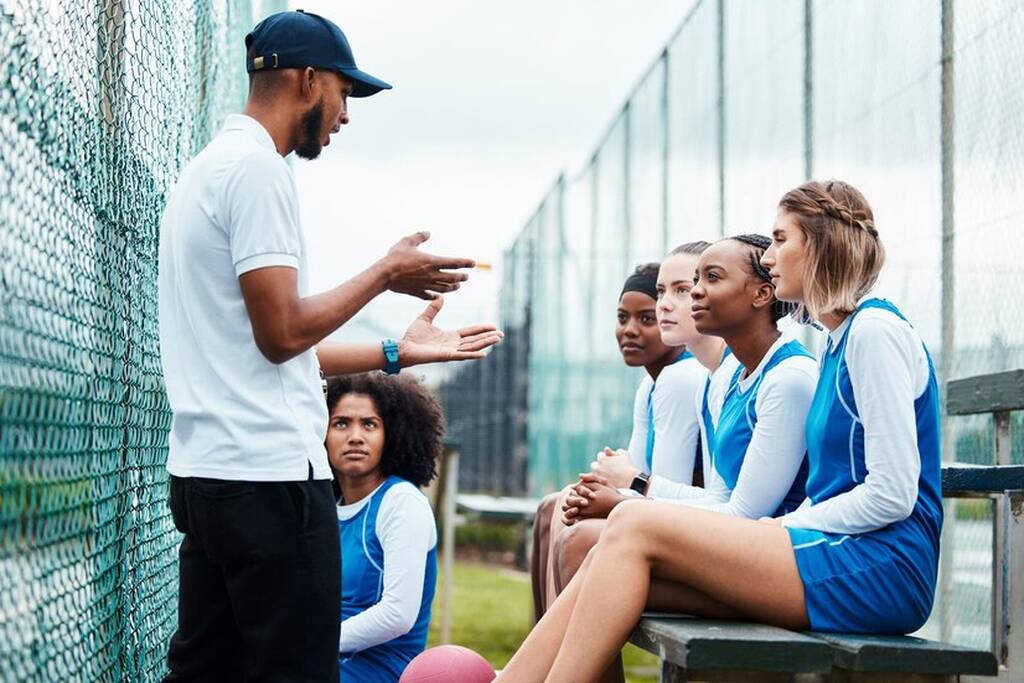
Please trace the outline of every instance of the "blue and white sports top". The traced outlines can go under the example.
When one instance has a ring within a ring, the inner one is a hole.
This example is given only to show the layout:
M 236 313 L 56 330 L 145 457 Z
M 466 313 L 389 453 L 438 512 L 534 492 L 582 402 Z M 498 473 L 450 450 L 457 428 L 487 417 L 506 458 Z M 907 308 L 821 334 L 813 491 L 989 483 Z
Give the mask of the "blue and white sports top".
M 341 662 L 354 657 L 370 661 L 382 672 L 401 672 L 409 661 L 425 648 L 436 579 L 436 526 L 429 504 L 422 492 L 409 482 L 396 476 L 390 476 L 370 496 L 356 504 L 339 506 L 339 531 L 341 547 L 341 623 L 339 649 Z
M 699 429 L 695 416 L 694 399 L 696 391 L 707 375 L 706 369 L 687 350 L 675 362 L 663 368 L 656 383 L 646 373 L 637 390 L 634 403 L 634 423 L 628 449 L 632 464 L 640 470 L 687 483 L 691 482 L 699 447 Z
M 729 363 L 732 370 L 719 410 L 713 403 L 714 397 L 702 403 L 701 417 L 707 442 L 704 490 L 672 491 L 662 482 L 652 479 L 651 496 L 676 499 L 681 503 L 745 518 L 776 516 L 797 508 L 804 499 L 804 484 L 807 472 L 804 421 L 812 399 L 817 379 L 817 365 L 812 355 L 798 342 L 781 337 L 767 351 L 759 364 L 744 378 L 745 368 L 733 359 L 725 358 L 719 372 Z M 703 394 L 709 397 L 716 378 Z
M 933 364 L 919 336 L 893 304 L 880 298 L 865 298 L 843 324 L 831 333 L 822 360 L 819 385 L 806 423 L 810 470 L 806 489 L 811 503 L 784 517 L 783 525 L 849 535 L 884 529 L 901 555 L 910 556 L 927 572 L 933 572 L 942 524 L 939 395 Z

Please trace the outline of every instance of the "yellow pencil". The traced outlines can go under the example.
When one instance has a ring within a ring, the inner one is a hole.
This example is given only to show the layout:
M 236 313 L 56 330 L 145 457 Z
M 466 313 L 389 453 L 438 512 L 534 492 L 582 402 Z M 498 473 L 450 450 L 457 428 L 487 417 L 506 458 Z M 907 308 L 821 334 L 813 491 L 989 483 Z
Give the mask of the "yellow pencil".
M 493 265 L 491 263 L 483 262 L 477 262 L 475 266 L 476 269 L 485 270 L 489 271 L 493 269 Z

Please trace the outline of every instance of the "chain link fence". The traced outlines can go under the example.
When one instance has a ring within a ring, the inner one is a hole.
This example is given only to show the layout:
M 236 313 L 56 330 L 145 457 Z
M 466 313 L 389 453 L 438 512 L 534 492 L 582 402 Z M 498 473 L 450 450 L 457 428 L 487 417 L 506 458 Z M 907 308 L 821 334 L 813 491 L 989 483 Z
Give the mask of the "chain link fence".
M 170 423 L 158 354 L 156 279 L 158 224 L 166 196 L 182 165 L 200 150 L 227 114 L 245 103 L 244 36 L 256 21 L 285 3 L 242 0 L 185 3 L 168 0 L 86 0 L 79 2 L 0 1 L 0 412 L 0 681 L 156 681 L 163 675 L 167 644 L 176 624 L 178 540 L 167 507 L 166 436 Z
M 920 331 L 941 369 L 941 381 L 1024 366 L 1024 161 L 1024 3 L 1020 0 L 859 0 L 700 0 L 632 91 L 583 169 L 559 178 L 506 254 L 499 310 L 508 335 L 499 354 L 450 378 L 443 389 L 452 430 L 463 443 L 463 489 L 538 496 L 565 484 L 605 445 L 623 446 L 629 434 L 633 393 L 641 375 L 625 368 L 612 336 L 619 285 L 637 262 L 657 260 L 677 243 L 745 232 L 769 232 L 780 196 L 809 177 L 845 179 L 865 191 L 889 256 L 877 291 L 898 303 Z M 990 643 L 991 508 L 984 500 L 949 504 L 940 595 L 926 634 L 977 647 Z M 946 460 L 993 462 L 990 418 L 950 418 L 944 432 Z M 510 378 L 500 387 L 477 380 L 511 357 L 516 362 L 501 369 Z M 1024 425 L 1018 416 L 1013 461 L 1024 461 Z M 494 462 L 512 463 L 515 477 L 488 477 Z M 489 407 L 486 422 L 469 418 L 484 401 Z

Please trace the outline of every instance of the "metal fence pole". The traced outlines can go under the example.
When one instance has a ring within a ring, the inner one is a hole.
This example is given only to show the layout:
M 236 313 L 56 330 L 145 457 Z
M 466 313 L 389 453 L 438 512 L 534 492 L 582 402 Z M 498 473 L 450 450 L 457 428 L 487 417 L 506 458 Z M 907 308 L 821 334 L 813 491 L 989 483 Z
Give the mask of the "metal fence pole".
M 813 177 L 813 109 L 813 7 L 812 0 L 804 0 L 804 37 L 803 122 L 803 146 L 804 178 L 809 179 Z
M 662 229 L 660 254 L 665 255 L 669 249 L 670 227 L 670 158 L 671 154 L 670 143 L 670 116 L 671 112 L 670 93 L 670 77 L 669 54 L 667 46 L 661 55 L 662 67 L 661 120 L 662 130 Z
M 629 272 L 630 263 L 632 256 L 631 250 L 632 224 L 632 194 L 631 169 L 632 135 L 632 100 L 626 102 L 622 113 L 624 130 L 623 156 L 622 160 L 623 166 L 623 248 L 622 252 L 623 260 L 621 273 Z
M 941 176 L 941 301 L 940 310 L 942 350 L 939 371 L 941 416 L 940 431 L 942 438 L 943 461 L 955 461 L 955 442 L 945 405 L 946 386 L 953 373 L 955 358 L 955 293 L 954 208 L 954 0 L 942 0 L 941 19 L 941 92 L 940 113 L 941 121 L 940 144 Z M 943 550 L 940 557 L 939 613 L 942 640 L 952 639 L 956 616 L 953 609 L 956 500 L 944 501 L 946 519 L 952 522 L 944 525 L 941 542 Z
M 718 91 L 717 106 L 717 143 L 718 183 L 719 237 L 725 237 L 725 213 L 726 191 L 725 187 L 726 111 L 725 74 L 725 30 L 724 7 L 725 0 L 718 0 L 717 5 L 717 87 Z
M 451 643 L 451 614 L 453 605 L 456 510 L 456 500 L 458 493 L 459 453 L 457 448 L 451 447 L 445 455 L 445 466 L 446 474 L 443 501 L 443 544 L 441 619 L 441 644 Z
M 803 54 L 803 173 L 805 181 L 811 179 L 814 173 L 814 123 L 813 52 L 813 0 L 804 0 Z M 804 325 L 802 333 L 804 345 L 813 350 L 816 331 L 810 325 Z

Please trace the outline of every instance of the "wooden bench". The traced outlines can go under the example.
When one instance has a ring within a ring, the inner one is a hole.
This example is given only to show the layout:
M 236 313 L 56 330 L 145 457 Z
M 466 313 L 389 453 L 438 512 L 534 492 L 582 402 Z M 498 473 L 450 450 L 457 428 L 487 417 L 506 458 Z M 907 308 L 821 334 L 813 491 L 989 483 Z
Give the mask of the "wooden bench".
M 995 431 L 995 466 L 953 464 L 942 467 L 942 490 L 945 498 L 987 498 L 993 500 L 992 650 L 978 650 L 907 636 L 897 637 L 806 632 L 800 633 L 758 624 L 706 620 L 676 615 L 645 614 L 630 638 L 634 644 L 660 657 L 662 683 L 681 681 L 735 682 L 858 683 L 917 683 L 1003 681 L 1010 683 L 1024 683 L 1024 466 L 1010 464 L 1011 411 L 1024 409 L 1024 369 L 950 382 L 947 386 L 947 411 L 948 415 L 993 414 Z

